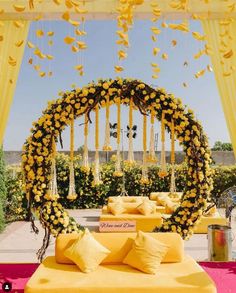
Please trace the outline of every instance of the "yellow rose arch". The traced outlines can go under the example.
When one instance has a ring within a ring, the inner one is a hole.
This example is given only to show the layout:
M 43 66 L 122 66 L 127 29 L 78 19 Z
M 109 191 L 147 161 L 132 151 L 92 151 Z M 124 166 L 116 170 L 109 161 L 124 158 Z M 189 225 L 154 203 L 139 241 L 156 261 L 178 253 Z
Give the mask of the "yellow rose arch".
M 24 144 L 22 159 L 26 185 L 26 189 L 30 211 L 34 211 L 38 216 L 45 230 L 45 235 L 43 245 L 39 252 L 39 258 L 41 259 L 49 243 L 50 234 L 56 236 L 60 233 L 66 233 L 77 232 L 83 228 L 72 218 L 58 201 L 47 200 L 46 194 L 50 178 L 50 172 L 52 153 L 52 146 L 53 140 L 58 141 L 61 137 L 61 133 L 70 122 L 74 114 L 74 119 L 86 113 L 89 122 L 90 120 L 90 113 L 95 110 L 96 106 L 104 107 L 108 98 L 111 104 L 121 103 L 127 105 L 132 101 L 135 108 L 139 110 L 141 114 L 147 114 L 154 113 L 156 118 L 161 121 L 163 111 L 165 114 L 165 128 L 170 131 L 172 118 L 174 120 L 175 134 L 182 146 L 186 155 L 186 161 L 188 165 L 188 181 L 182 198 L 180 207 L 172 214 L 170 218 L 164 220 L 162 227 L 154 229 L 157 231 L 173 231 L 178 233 L 185 239 L 191 235 L 194 226 L 198 221 L 209 197 L 212 189 L 212 181 L 210 165 L 211 161 L 207 139 L 203 131 L 201 124 L 195 119 L 192 111 L 183 106 L 181 100 L 176 98 L 171 94 L 166 93 L 164 89 L 154 89 L 141 81 L 129 79 L 116 79 L 114 80 L 100 80 L 96 83 L 91 83 L 82 88 L 78 88 L 68 92 L 62 93 L 59 99 L 49 103 L 47 108 L 37 122 L 34 123 L 29 137 Z

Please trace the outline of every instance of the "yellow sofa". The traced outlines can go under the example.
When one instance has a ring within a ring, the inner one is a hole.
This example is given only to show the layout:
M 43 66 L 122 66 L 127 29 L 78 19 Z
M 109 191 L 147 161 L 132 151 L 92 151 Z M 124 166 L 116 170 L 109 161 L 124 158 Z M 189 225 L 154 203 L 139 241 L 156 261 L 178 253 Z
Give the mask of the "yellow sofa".
M 93 233 L 95 239 L 108 248 L 111 252 L 104 260 L 96 271 L 86 274 L 81 272 L 76 265 L 71 264 L 70 260 L 63 255 L 64 250 L 70 246 L 77 238 L 77 234 L 61 234 L 56 238 L 55 256 L 50 256 L 45 259 L 32 276 L 26 285 L 25 293 L 110 293 L 172 293 L 200 293 L 216 293 L 216 286 L 207 274 L 190 256 L 184 255 L 184 249 L 183 242 L 179 235 L 175 233 L 150 233 L 150 235 L 164 243 L 170 247 L 160 266 L 159 271 L 156 275 L 152 275 L 144 273 L 122 263 L 122 261 L 132 246 L 132 239 L 136 238 L 136 233 Z

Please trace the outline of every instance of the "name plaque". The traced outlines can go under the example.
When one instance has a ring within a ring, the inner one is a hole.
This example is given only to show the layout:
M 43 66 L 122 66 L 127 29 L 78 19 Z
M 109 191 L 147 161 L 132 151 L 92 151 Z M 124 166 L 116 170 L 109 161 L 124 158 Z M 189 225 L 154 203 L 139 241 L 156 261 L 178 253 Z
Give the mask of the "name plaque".
M 135 232 L 136 230 L 136 221 L 100 221 L 99 224 L 99 231 L 102 232 Z

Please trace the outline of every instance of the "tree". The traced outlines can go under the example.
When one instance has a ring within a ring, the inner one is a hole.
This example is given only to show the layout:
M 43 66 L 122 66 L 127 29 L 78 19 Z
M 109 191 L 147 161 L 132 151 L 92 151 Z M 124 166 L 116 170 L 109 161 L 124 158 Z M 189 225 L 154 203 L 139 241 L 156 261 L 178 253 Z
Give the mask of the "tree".
M 6 196 L 7 192 L 6 185 L 6 177 L 5 168 L 5 164 L 3 156 L 3 149 L 4 148 L 0 147 L 0 230 L 1 232 L 4 228 L 5 224 L 5 212 L 4 214 L 5 206 Z
M 233 148 L 231 143 L 227 143 L 219 141 L 216 141 L 212 149 L 212 151 L 233 151 Z

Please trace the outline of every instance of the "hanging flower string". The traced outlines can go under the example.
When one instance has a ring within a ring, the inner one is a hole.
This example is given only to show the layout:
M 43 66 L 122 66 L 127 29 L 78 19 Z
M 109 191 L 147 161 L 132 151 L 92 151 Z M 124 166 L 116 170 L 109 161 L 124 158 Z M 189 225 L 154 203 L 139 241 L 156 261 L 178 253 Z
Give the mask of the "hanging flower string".
M 161 154 L 161 169 L 158 174 L 160 176 L 158 177 L 165 178 L 163 177 L 167 176 L 166 162 L 165 149 L 165 114 L 166 113 L 162 112 L 161 125 L 161 141 L 162 145 Z
M 157 162 L 157 158 L 155 154 L 155 150 L 154 141 L 155 140 L 154 133 L 154 121 L 155 115 L 153 110 L 151 110 L 151 116 L 150 120 L 151 124 L 150 133 L 150 139 L 149 154 L 147 158 L 147 161 L 151 163 L 155 163 Z
M 55 140 L 53 135 L 52 140 L 52 154 L 51 167 L 51 171 L 49 185 L 48 191 L 46 193 L 44 197 L 46 198 L 44 199 L 55 201 L 59 198 L 59 196 L 57 188 L 57 182 L 56 165 L 56 145 Z
M 84 171 L 88 172 L 90 168 L 89 167 L 88 150 L 88 123 L 89 123 L 87 115 L 85 113 L 84 120 L 84 142 L 83 159 L 83 165 Z
M 115 167 L 115 172 L 113 174 L 114 176 L 119 177 L 123 176 L 123 173 L 121 169 L 121 159 L 120 148 L 120 144 L 121 126 L 121 108 L 120 99 L 118 99 L 117 104 L 117 141 L 117 155 Z
M 70 171 L 69 180 L 69 190 L 68 194 L 67 199 L 71 200 L 75 200 L 77 197 L 77 195 L 75 189 L 75 183 L 74 164 L 74 113 L 72 109 L 72 113 L 70 115 L 71 120 L 70 131 L 70 158 L 69 173 Z
M 133 101 L 131 98 L 130 102 L 129 111 L 129 141 L 128 158 L 128 162 L 130 163 L 134 163 L 134 159 L 133 146 L 133 129 L 132 131 L 133 125 Z
M 112 149 L 112 147 L 110 145 L 110 124 L 109 120 L 110 114 L 110 108 L 109 97 L 107 97 L 106 100 L 106 116 L 105 133 L 105 139 L 103 149 L 103 151 L 111 151 Z
M 101 183 L 100 176 L 100 172 L 99 155 L 99 107 L 100 106 L 96 105 L 95 112 L 95 158 L 94 175 L 94 180 L 93 184 L 96 185 L 102 184 Z
M 171 122 L 171 178 L 170 189 L 170 193 L 173 194 L 176 192 L 175 175 L 175 130 L 174 119 L 172 119 Z
M 143 158 L 142 173 L 141 184 L 147 184 L 149 183 L 147 171 L 147 160 L 146 156 L 147 146 L 147 117 L 144 113 L 143 118 Z

